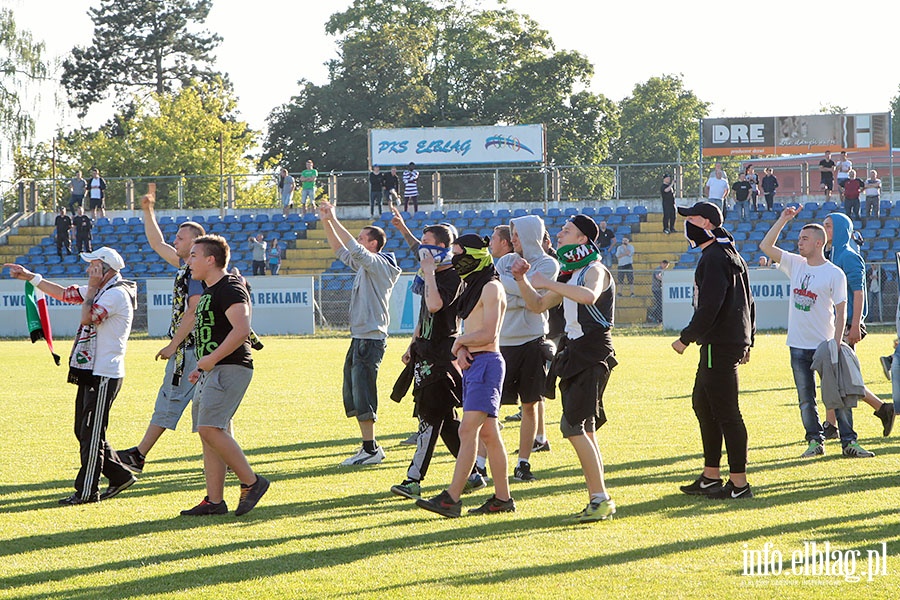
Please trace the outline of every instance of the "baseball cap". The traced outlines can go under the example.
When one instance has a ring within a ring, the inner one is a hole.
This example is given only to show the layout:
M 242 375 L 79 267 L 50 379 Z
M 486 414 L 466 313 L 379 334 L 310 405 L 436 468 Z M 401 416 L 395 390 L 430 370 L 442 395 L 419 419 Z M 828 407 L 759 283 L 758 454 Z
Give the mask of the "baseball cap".
M 81 258 L 87 262 L 95 260 L 100 260 L 114 270 L 121 271 L 125 266 L 125 262 L 119 253 L 113 249 L 105 246 L 88 253 L 84 252 L 80 253 Z
M 718 206 L 712 203 L 704 201 L 700 201 L 689 207 L 678 207 L 678 213 L 682 216 L 700 216 L 709 220 L 714 227 L 720 227 L 724 220 L 721 211 Z

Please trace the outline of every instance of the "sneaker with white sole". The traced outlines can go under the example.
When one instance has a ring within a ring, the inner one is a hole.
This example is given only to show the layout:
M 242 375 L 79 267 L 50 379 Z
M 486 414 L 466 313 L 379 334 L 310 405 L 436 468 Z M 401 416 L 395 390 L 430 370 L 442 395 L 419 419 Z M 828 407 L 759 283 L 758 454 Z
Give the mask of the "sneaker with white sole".
M 585 523 L 608 520 L 612 518 L 616 511 L 616 503 L 611 499 L 600 502 L 592 501 L 579 513 L 574 517 L 578 522 Z
M 408 479 L 401 483 L 391 487 L 391 492 L 400 496 L 415 500 L 421 498 L 421 489 L 420 482 Z
M 341 466 L 355 466 L 379 464 L 385 459 L 385 452 L 381 446 L 378 447 L 374 453 L 370 453 L 361 446 L 358 452 L 352 456 L 344 460 L 341 464 Z
M 708 495 L 719 491 L 723 486 L 723 482 L 721 478 L 707 478 L 705 475 L 701 474 L 693 483 L 678 487 L 682 492 L 689 495 Z
M 405 445 L 416 446 L 419 434 L 418 432 L 415 432 L 407 438 L 398 443 L 401 445 Z
M 813 440 L 809 442 L 807 450 L 802 454 L 801 453 L 801 458 L 808 458 L 818 456 L 824 456 L 825 452 L 824 445 L 821 441 Z
M 882 367 L 885 376 L 888 381 L 892 380 L 891 379 L 891 370 L 892 366 L 893 356 L 884 356 L 880 357 L 880 363 Z
M 531 471 L 531 466 L 529 462 L 525 461 L 519 463 L 515 468 L 513 478 L 514 480 L 524 482 L 532 482 L 536 479 Z
M 856 442 L 852 442 L 843 447 L 842 453 L 844 457 L 857 458 L 870 458 L 876 455 L 872 452 L 864 449 L 861 445 Z
M 716 492 L 707 495 L 707 498 L 714 499 L 746 499 L 754 497 L 749 483 L 741 487 L 736 487 L 730 479 L 721 489 Z
M 468 477 L 462 493 L 468 493 L 486 487 L 487 485 L 486 479 L 487 475 L 487 470 L 475 466 L 469 477 Z
M 532 452 L 550 452 L 551 450 L 549 440 L 542 442 L 535 440 L 532 448 Z

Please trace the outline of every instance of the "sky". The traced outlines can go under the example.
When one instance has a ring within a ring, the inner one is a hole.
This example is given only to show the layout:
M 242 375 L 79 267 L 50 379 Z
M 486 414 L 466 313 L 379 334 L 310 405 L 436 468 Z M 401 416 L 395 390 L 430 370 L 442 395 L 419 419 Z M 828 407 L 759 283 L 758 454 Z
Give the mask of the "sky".
M 617 102 L 630 94 L 635 85 L 662 74 L 681 75 L 687 89 L 711 104 L 710 117 L 726 117 L 816 114 L 824 104 L 845 107 L 849 113 L 887 112 L 900 84 L 900 73 L 889 71 L 893 37 L 883 23 L 890 2 L 863 0 L 826 7 L 807 3 L 761 0 L 752 3 L 639 0 L 594 4 L 579 0 L 509 0 L 507 6 L 532 18 L 550 34 L 558 49 L 582 52 L 595 67 L 591 90 Z M 266 115 L 296 94 L 301 77 L 319 85 L 327 82 L 326 61 L 337 56 L 335 40 L 323 32 L 328 17 L 349 7 L 351 0 L 215 0 L 205 27 L 224 38 L 216 53 L 218 70 L 228 73 L 234 85 L 240 114 L 255 130 L 264 131 Z M 0 0 L 0 5 L 13 10 L 18 25 L 46 44 L 48 57 L 61 59 L 76 45 L 90 44 L 93 25 L 86 11 L 100 0 Z M 44 85 L 34 103 L 38 118 L 37 141 L 49 139 L 56 129 L 99 125 L 112 114 L 109 105 L 95 109 L 81 122 L 72 110 L 54 108 L 53 98 L 63 94 Z M 482 0 L 481 6 L 494 6 L 494 0 Z

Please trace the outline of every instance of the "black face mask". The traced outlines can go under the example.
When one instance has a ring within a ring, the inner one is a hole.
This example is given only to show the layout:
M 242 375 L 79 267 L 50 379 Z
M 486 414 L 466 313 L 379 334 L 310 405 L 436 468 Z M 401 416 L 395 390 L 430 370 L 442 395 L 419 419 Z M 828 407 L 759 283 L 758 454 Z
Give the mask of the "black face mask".
M 713 233 L 690 223 L 689 221 L 685 221 L 685 235 L 692 249 L 698 247 L 712 239 L 716 239 Z
M 451 260 L 451 262 L 457 273 L 462 278 L 463 278 L 480 267 L 481 261 L 470 254 L 465 253 L 463 254 L 455 254 Z

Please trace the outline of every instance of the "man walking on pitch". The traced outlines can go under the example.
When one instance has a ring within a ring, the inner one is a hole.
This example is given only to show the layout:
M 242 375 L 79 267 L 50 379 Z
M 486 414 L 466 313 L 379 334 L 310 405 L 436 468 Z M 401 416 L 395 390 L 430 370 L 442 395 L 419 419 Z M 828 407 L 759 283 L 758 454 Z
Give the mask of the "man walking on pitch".
M 823 343 L 833 340 L 839 355 L 846 319 L 847 297 L 847 282 L 843 271 L 825 258 L 826 231 L 820 224 L 808 224 L 801 229 L 798 241 L 798 255 L 785 251 L 774 245 L 785 225 L 797 215 L 799 208 L 786 207 L 760 244 L 760 249 L 790 277 L 791 285 L 788 313 L 787 344 L 790 349 L 791 366 L 798 395 L 801 417 L 806 433 L 807 448 L 802 457 L 824 456 L 824 433 L 816 405 L 816 388 L 812 368 L 816 352 Z M 857 443 L 857 433 L 853 430 L 852 407 L 847 402 L 827 408 L 834 408 L 844 457 L 865 458 L 875 456 Z
M 241 483 L 240 500 L 234 515 L 240 516 L 253 509 L 269 487 L 269 481 L 253 471 L 239 445 L 227 431 L 232 418 L 241 402 L 253 376 L 253 366 L 249 337 L 251 333 L 249 292 L 239 277 L 227 273 L 226 267 L 230 261 L 230 249 L 225 239 L 217 235 L 204 235 L 194 239 L 190 252 L 191 275 L 204 283 L 206 287 L 197 304 L 194 335 L 196 341 L 197 365 L 188 377 L 196 386 L 192 408 L 193 430 L 199 434 L 202 442 L 207 496 L 196 506 L 180 513 L 186 516 L 198 516 L 224 514 L 228 512 L 224 497 L 226 468 L 230 467 Z
M 590 217 L 578 214 L 566 222 L 557 236 L 561 274 L 558 282 L 536 273 L 529 279 L 525 276 L 531 266 L 522 258 L 512 268 L 527 308 L 533 312 L 543 312 L 559 304 L 563 305 L 566 323 L 566 330 L 552 367 L 559 378 L 563 412 L 560 424 L 561 433 L 573 445 L 580 462 L 589 496 L 589 504 L 574 518 L 580 522 L 591 522 L 609 519 L 616 511 L 616 505 L 607 492 L 602 457 L 596 439 L 596 430 L 606 422 L 603 397 L 611 370 L 617 364 L 611 338 L 615 301 L 615 284 L 609 271 L 601 262 L 596 242 L 600 229 Z M 547 291 L 542 297 L 537 293 L 538 289 Z
M 488 247 L 490 239 L 467 233 L 453 243 L 453 266 L 467 285 L 458 301 L 459 316 L 464 320 L 465 333 L 457 338 L 451 350 L 463 371 L 463 418 L 459 428 L 460 447 L 451 483 L 447 489 L 431 499 L 417 499 L 416 506 L 451 518 L 461 516 L 461 495 L 474 465 L 479 437 L 486 446 L 496 492 L 481 507 L 468 511 L 474 514 L 483 514 L 515 511 L 515 502 L 509 493 L 506 452 L 497 422 L 505 367 L 503 358 L 499 351 L 499 333 L 506 307 L 505 293 L 497 278 Z
M 693 207 L 677 209 L 685 218 L 685 234 L 691 246 L 700 248 L 702 253 L 695 272 L 695 310 L 691 320 L 671 347 L 681 355 L 692 341 L 700 345 L 700 358 L 692 394 L 692 406 L 699 423 L 704 456 L 703 472 L 697 480 L 680 488 L 683 493 L 718 499 L 751 498 L 752 494 L 746 475 L 748 436 L 738 403 L 738 366 L 747 362 L 755 333 L 755 305 L 751 294 L 747 264 L 734 247 L 733 239 L 724 228 L 721 210 L 710 202 L 698 202 Z M 727 451 L 729 466 L 729 480 L 724 486 L 720 477 L 720 466 L 723 438 Z
M 157 353 L 155 358 L 166 360 L 164 379 L 159 389 L 150 423 L 140 443 L 136 446 L 119 452 L 120 459 L 132 472 L 141 473 L 145 463 L 146 456 L 166 430 L 175 430 L 181 416 L 194 394 L 194 385 L 186 376 L 195 370 L 197 361 L 193 333 L 196 307 L 203 290 L 202 282 L 191 277 L 191 270 L 187 263 L 194 240 L 205 233 L 203 226 L 190 220 L 180 224 L 171 246 L 166 242 L 157 222 L 154 210 L 155 198 L 152 192 L 141 199 L 145 235 L 150 246 L 162 259 L 178 270 L 175 276 L 172 298 L 172 310 L 170 326 L 167 334 L 171 341 Z
M 342 466 L 378 464 L 384 459 L 385 453 L 375 440 L 375 424 L 378 406 L 377 385 L 378 370 L 384 355 L 389 319 L 389 306 L 390 294 L 401 273 L 393 254 L 382 251 L 386 242 L 385 232 L 375 225 L 364 227 L 356 238 L 340 223 L 331 204 L 324 201 L 319 207 L 319 212 L 329 245 L 339 259 L 356 272 L 350 299 L 350 322 L 351 344 L 345 359 L 343 374 L 343 400 L 346 417 L 357 419 L 362 439 L 362 446 L 355 454 L 342 462 Z

